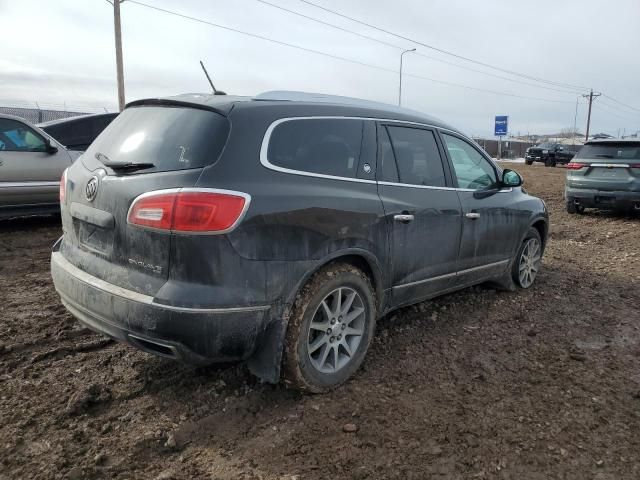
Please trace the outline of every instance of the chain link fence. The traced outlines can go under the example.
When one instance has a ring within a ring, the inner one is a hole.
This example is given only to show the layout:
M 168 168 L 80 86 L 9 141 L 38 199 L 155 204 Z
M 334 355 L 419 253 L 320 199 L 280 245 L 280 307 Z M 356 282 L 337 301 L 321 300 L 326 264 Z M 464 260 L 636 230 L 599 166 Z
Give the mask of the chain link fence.
M 95 113 L 104 113 L 110 111 L 106 108 L 94 107 L 76 107 L 68 108 L 63 105 L 40 105 L 36 103 L 32 105 L 26 104 L 22 105 L 13 103 L 0 102 L 0 114 L 6 114 L 15 116 L 26 120 L 35 124 L 54 120 Z

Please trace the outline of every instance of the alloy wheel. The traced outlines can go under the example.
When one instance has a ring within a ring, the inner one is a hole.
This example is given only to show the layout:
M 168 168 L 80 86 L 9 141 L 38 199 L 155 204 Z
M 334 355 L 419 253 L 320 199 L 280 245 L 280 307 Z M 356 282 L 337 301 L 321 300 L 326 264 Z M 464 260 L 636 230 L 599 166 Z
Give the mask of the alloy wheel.
M 307 343 L 307 350 L 309 358 L 314 368 L 321 373 L 334 373 L 346 366 L 353 358 L 361 342 L 365 329 L 366 315 L 364 303 L 360 295 L 353 289 L 346 287 L 340 287 L 327 295 L 320 303 L 315 312 L 309 327 Z
M 538 272 L 541 259 L 541 249 L 540 242 L 535 238 L 530 238 L 526 242 L 519 260 L 519 268 L 518 272 L 520 285 L 524 288 L 530 287 L 534 281 Z

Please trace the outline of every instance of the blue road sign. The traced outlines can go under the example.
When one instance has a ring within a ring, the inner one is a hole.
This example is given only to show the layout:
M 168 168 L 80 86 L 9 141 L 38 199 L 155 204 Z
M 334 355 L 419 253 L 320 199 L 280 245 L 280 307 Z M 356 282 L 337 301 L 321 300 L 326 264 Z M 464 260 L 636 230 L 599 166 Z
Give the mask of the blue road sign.
M 508 116 L 495 116 L 495 131 L 494 135 L 497 136 L 506 136 L 508 131 Z

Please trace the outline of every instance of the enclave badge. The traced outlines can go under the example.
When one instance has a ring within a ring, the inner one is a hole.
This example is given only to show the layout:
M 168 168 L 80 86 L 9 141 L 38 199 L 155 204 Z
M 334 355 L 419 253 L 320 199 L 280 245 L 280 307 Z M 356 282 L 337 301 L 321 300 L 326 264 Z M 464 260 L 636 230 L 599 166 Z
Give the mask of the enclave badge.
M 92 176 L 88 181 L 85 187 L 85 194 L 87 201 L 91 201 L 95 198 L 97 194 L 99 181 L 97 176 Z

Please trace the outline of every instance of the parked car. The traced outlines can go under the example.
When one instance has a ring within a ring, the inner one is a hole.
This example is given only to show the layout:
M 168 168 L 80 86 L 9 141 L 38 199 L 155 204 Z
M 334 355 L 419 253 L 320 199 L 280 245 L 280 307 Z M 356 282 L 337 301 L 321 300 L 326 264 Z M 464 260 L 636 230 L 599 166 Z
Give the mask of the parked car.
M 59 180 L 62 173 L 79 154 L 69 151 L 61 144 L 37 127 L 20 118 L 0 113 L 0 218 L 6 218 L 26 215 L 55 213 L 59 211 Z
M 588 141 L 567 167 L 565 194 L 567 211 L 571 214 L 582 213 L 585 208 L 614 209 L 619 209 L 640 211 L 640 141 L 636 139 L 606 139 Z
M 119 113 L 102 113 L 98 114 L 85 115 L 55 120 L 38 124 L 39 127 L 62 144 L 69 150 L 81 151 L 85 151 L 95 139 Z
M 531 165 L 535 162 L 541 162 L 545 164 L 545 166 L 554 167 L 558 164 L 566 164 L 573 158 L 581 146 L 570 145 L 566 145 L 558 143 L 552 143 L 546 142 L 527 149 L 525 153 L 525 162 L 527 165 Z
M 275 383 L 282 377 L 289 385 L 315 393 L 332 388 L 349 378 L 361 365 L 374 333 L 376 320 L 394 309 L 489 280 L 508 288 L 530 288 L 538 271 L 547 236 L 548 218 L 544 203 L 521 189 L 522 178 L 513 170 L 502 170 L 470 139 L 451 126 L 416 112 L 361 100 L 288 92 L 271 92 L 253 98 L 195 95 L 131 102 L 76 163 L 67 169 L 61 183 L 62 236 L 52 249 L 51 268 L 54 284 L 68 310 L 89 327 L 154 354 L 195 364 L 246 359 L 253 374 Z

